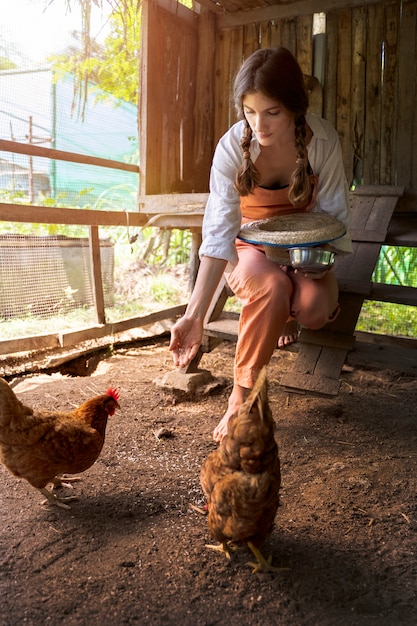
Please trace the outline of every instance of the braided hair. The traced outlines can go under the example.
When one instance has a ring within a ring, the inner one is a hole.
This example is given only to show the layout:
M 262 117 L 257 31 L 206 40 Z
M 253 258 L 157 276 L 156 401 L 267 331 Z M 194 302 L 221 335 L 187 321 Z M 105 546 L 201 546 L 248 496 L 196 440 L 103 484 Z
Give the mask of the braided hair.
M 308 106 L 308 97 L 301 68 L 289 50 L 283 47 L 260 49 L 253 53 L 242 65 L 235 79 L 234 88 L 234 100 L 236 109 L 240 117 L 244 118 L 243 107 L 244 95 L 259 92 L 279 102 L 294 115 L 295 135 L 294 140 L 297 151 L 296 166 L 290 178 L 288 194 L 289 199 L 294 206 L 298 206 L 308 199 L 311 191 L 308 170 L 308 163 L 306 143 L 306 121 L 305 116 Z M 259 182 L 260 174 L 250 157 L 250 145 L 252 137 L 252 132 L 247 120 L 241 140 L 242 158 L 242 164 L 237 173 L 235 180 L 235 188 L 241 196 L 248 195 Z

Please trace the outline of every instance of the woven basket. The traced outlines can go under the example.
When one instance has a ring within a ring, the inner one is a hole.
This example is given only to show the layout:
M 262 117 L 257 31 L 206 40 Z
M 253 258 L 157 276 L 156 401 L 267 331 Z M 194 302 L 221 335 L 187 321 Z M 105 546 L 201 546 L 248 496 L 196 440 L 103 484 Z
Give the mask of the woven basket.
M 346 231 L 344 224 L 332 216 L 325 213 L 316 213 L 297 213 L 272 217 L 267 219 L 253 221 L 243 225 L 238 236 L 245 241 L 256 244 L 264 244 L 266 248 L 275 247 L 285 248 L 310 245 L 318 245 L 332 241 L 343 236 Z

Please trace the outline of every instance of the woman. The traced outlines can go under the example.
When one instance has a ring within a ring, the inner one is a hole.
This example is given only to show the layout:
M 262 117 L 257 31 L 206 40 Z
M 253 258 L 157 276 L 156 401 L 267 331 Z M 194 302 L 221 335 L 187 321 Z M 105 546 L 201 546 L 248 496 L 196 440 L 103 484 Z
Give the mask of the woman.
M 234 368 L 234 383 L 227 410 L 212 436 L 219 442 L 227 431 L 228 420 L 246 399 L 263 365 L 268 363 L 274 349 L 295 341 L 298 335 L 293 323 L 317 330 L 336 317 L 339 311 L 337 281 L 331 270 L 316 274 L 306 274 L 272 262 L 266 257 L 263 247 L 235 239 L 243 223 L 287 213 L 302 213 L 308 211 L 324 211 L 338 218 L 349 229 L 349 207 L 348 190 L 337 133 L 327 121 L 307 112 L 308 100 L 301 69 L 289 50 L 282 47 L 277 49 L 262 49 L 255 52 L 245 61 L 237 75 L 234 86 L 235 104 L 242 120 L 234 124 L 218 143 L 213 160 L 210 177 L 210 192 L 203 223 L 203 241 L 199 252 L 201 261 L 194 289 L 184 316 L 172 327 L 170 347 L 175 365 L 185 367 L 195 356 L 202 340 L 204 317 L 224 271 L 231 289 L 242 301 Z M 348 253 L 352 251 L 350 238 L 348 234 L 331 243 L 338 253 Z

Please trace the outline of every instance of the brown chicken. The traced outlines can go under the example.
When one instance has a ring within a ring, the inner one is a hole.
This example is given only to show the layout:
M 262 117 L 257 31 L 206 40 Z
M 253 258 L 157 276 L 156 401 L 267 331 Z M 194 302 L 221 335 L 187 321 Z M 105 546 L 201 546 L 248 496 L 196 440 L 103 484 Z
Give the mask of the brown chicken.
M 11 473 L 26 480 L 46 497 L 48 501 L 64 508 L 71 508 L 65 503 L 77 498 L 73 496 L 59 497 L 45 487 L 50 483 L 54 486 L 69 486 L 67 482 L 80 479 L 74 478 L 65 478 L 66 482 L 62 481 L 62 475 L 83 472 L 93 465 L 99 456 L 103 447 L 108 416 L 112 416 L 118 407 L 119 393 L 114 389 L 108 389 L 106 393 L 89 399 L 71 412 L 36 410 L 24 405 L 16 396 L 8 383 L 0 377 L 0 460 Z
M 207 546 L 224 551 L 230 559 L 229 549 L 239 544 L 246 543 L 257 559 L 257 563 L 249 563 L 254 567 L 254 571 L 279 571 L 271 565 L 271 557 L 266 561 L 258 549 L 272 530 L 279 502 L 280 476 L 280 464 L 277 445 L 274 436 L 274 422 L 268 401 L 266 368 L 263 368 L 247 400 L 236 414 L 229 420 L 227 433 L 218 448 L 209 454 L 201 469 L 200 479 L 203 490 L 207 498 L 208 526 L 214 538 L 221 542 L 221 546 Z

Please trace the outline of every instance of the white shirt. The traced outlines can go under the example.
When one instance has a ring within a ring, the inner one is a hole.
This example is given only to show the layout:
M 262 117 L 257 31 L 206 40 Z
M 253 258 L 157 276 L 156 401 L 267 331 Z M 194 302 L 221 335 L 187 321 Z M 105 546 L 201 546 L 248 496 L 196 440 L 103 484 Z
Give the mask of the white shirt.
M 241 227 L 240 195 L 234 188 L 235 175 L 242 162 L 242 152 L 240 143 L 246 121 L 242 120 L 232 126 L 218 142 L 213 159 L 210 175 L 210 192 L 205 211 L 202 231 L 203 241 L 198 255 L 225 259 L 233 265 L 237 264 L 237 254 L 235 246 L 235 239 Z M 350 218 L 348 185 L 344 171 L 341 148 L 337 132 L 329 122 L 311 113 L 307 113 L 306 120 L 312 131 L 313 135 L 307 147 L 308 158 L 314 174 L 318 176 L 318 190 L 316 204 L 312 211 L 323 211 L 336 217 L 346 226 L 347 234 L 331 243 L 333 247 L 345 252 L 353 252 L 349 231 Z M 251 159 L 255 163 L 260 153 L 260 146 L 256 138 L 252 138 L 250 147 Z

